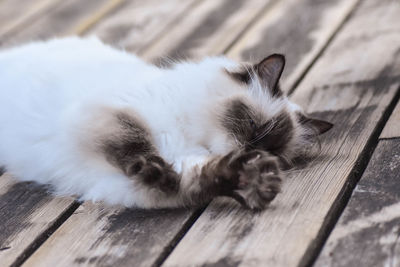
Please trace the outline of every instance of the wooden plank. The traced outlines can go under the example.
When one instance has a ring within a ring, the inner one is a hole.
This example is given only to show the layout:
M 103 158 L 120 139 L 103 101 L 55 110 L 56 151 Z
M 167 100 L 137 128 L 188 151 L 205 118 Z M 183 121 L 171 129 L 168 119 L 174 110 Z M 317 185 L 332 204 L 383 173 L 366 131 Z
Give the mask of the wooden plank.
M 167 31 L 178 20 L 199 2 L 199 0 L 190 0 L 186 1 L 174 0 L 161 1 L 155 0 L 144 1 L 130 0 L 116 12 L 104 19 L 89 31 L 87 34 L 95 34 L 100 37 L 103 41 L 118 47 L 122 47 L 130 51 L 139 52 L 146 47 L 163 33 Z
M 267 55 L 275 53 L 281 53 L 286 55 L 287 64 L 282 77 L 283 81 L 282 88 L 286 91 L 291 91 L 296 83 L 304 74 L 315 59 L 321 52 L 337 30 L 359 1 L 357 0 L 324 1 L 314 0 L 288 0 L 286 1 L 281 1 L 263 15 L 264 16 L 240 38 L 229 51 L 228 55 L 235 59 L 249 61 L 260 60 Z
M 226 8 L 217 1 L 205 2 L 192 12 L 185 21 L 178 24 L 176 28 L 171 31 L 157 42 L 144 53 L 145 57 L 153 59 L 163 55 L 173 59 L 189 57 L 197 57 L 227 53 L 229 57 L 239 60 L 258 60 L 268 54 L 278 52 L 286 54 L 288 61 L 284 76 L 283 88 L 289 92 L 322 50 L 338 28 L 354 7 L 359 0 L 324 1 L 306 0 L 301 1 L 287 0 L 276 3 L 272 1 L 272 9 L 266 2 L 266 7 L 262 8 L 258 2 L 247 2 L 247 9 L 251 9 L 252 13 L 243 8 L 234 15 L 230 15 L 225 24 L 216 23 L 214 19 L 205 17 L 211 12 L 217 13 L 217 7 L 219 3 L 220 12 L 226 12 Z M 228 50 L 231 45 L 253 21 L 249 15 L 253 13 L 253 18 L 262 15 L 261 19 L 256 22 L 254 26 L 250 27 L 242 37 Z M 202 19 L 202 22 L 190 21 L 193 17 Z M 211 28 L 211 36 L 206 30 Z M 299 21 L 302 22 L 302 27 L 298 27 Z M 170 39 L 179 41 L 171 43 Z M 297 41 L 287 41 L 291 38 Z M 225 19 L 222 15 L 220 20 Z M 213 23 L 218 26 L 209 25 Z
M 398 103 L 392 114 L 390 118 L 386 124 L 384 129 L 380 137 L 381 138 L 396 138 L 400 137 L 400 103 Z M 400 77 L 397 77 L 397 79 L 400 79 Z
M 77 209 L 73 216 L 56 231 L 33 256 L 28 259 L 24 266 L 71 266 L 81 264 L 85 265 L 110 266 L 152 266 L 156 264 L 161 256 L 167 251 L 170 243 L 177 235 L 177 229 L 185 229 L 186 225 L 190 225 L 192 219 L 189 212 L 183 209 L 163 210 L 112 209 L 99 205 L 86 203 Z
M 246 1 L 240 0 L 225 0 L 221 1 L 209 0 L 204 0 L 189 13 L 171 30 L 151 46 L 144 50 L 143 54 L 145 58 L 154 59 L 164 56 L 176 59 L 216 54 L 222 53 L 255 18 L 261 12 L 274 0 L 264 1 L 266 0 L 250 0 Z
M 400 25 L 399 21 L 400 3 L 394 0 L 377 1 L 365 0 L 361 5 L 306 77 L 291 99 L 305 107 L 307 112 L 336 123 L 335 127 L 322 138 L 322 150 L 303 170 L 291 171 L 283 187 L 283 191 L 272 204 L 271 208 L 258 214 L 239 208 L 235 203 L 222 203 L 216 200 L 211 203 L 184 237 L 166 261 L 163 266 L 214 266 L 218 265 L 239 266 L 306 266 L 314 255 L 320 232 L 331 218 L 329 217 L 339 204 L 342 191 L 350 178 L 358 160 L 365 150 L 371 135 L 398 91 L 400 80 L 383 77 L 395 77 L 400 74 Z M 375 21 L 368 27 L 364 27 L 368 21 Z
M 14 45 L 29 41 L 35 40 L 50 39 L 48 38 L 63 36 L 69 33 L 83 23 L 87 22 L 93 16 L 98 16 L 98 11 L 104 9 L 112 0 L 87 0 L 83 1 L 77 0 L 70 0 L 68 1 L 64 1 L 44 16 L 41 17 L 33 23 L 25 27 L 8 38 L 2 45 L 4 47 L 14 46 Z
M 381 140 L 376 148 L 369 164 L 360 181 L 354 191 L 350 201 L 346 207 L 339 221 L 335 227 L 314 266 L 328 267 L 329 266 L 361 266 L 365 267 L 386 266 L 400 266 L 400 185 L 399 181 L 400 169 L 400 138 L 397 139 Z
M 0 3 L 0 44 L 10 36 L 17 31 L 28 25 L 40 17 L 43 13 L 47 12 L 56 6 L 61 0 L 9 0 L 5 0 Z
M 34 245 L 35 242 L 40 242 L 39 238 L 64 215 L 64 213 L 73 207 L 74 202 L 72 198 L 52 198 L 45 187 L 36 185 L 30 182 L 17 183 L 7 174 L 3 174 L 0 179 L 0 261 L 2 266 L 8 266 L 19 262 L 24 257 L 24 253 L 29 253 L 30 248 Z

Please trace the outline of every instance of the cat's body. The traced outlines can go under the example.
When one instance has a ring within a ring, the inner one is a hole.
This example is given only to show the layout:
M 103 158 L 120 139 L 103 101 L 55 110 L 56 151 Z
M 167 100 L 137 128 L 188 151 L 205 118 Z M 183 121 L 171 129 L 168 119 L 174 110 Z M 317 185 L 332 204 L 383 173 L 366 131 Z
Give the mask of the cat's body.
M 310 132 L 300 124 L 297 114 L 300 109 L 278 93 L 273 93 L 262 81 L 249 74 L 250 80 L 239 75 L 241 66 L 225 58 L 209 58 L 197 63 L 182 63 L 171 69 L 161 69 L 144 62 L 133 55 L 108 47 L 96 39 L 67 38 L 43 43 L 34 43 L 0 53 L 0 165 L 4 164 L 9 172 L 21 180 L 30 180 L 52 185 L 56 193 L 66 195 L 78 195 L 84 200 L 102 200 L 108 203 L 144 207 L 169 207 L 203 203 L 219 195 L 228 195 L 253 208 L 263 208 L 273 199 L 278 191 L 281 177 L 275 157 L 262 147 L 248 147 L 254 133 L 247 133 L 247 128 L 262 124 L 271 133 L 276 133 L 269 138 L 276 144 L 280 142 L 282 147 L 274 148 L 277 156 L 290 158 L 303 143 Z M 279 79 L 280 73 L 269 79 Z M 248 120 L 247 115 L 255 117 Z

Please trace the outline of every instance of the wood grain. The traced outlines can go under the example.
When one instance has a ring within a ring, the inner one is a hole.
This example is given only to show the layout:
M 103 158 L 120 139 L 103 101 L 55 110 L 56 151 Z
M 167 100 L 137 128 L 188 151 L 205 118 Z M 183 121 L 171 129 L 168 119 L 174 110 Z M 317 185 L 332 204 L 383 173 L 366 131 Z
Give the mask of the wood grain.
M 192 213 L 184 209 L 162 210 L 141 210 L 117 208 L 108 208 L 101 205 L 85 203 L 56 231 L 23 266 L 71 266 L 75 265 L 118 266 L 153 266 L 168 249 L 171 241 L 177 237 L 177 231 L 181 229 L 186 230 L 186 226 L 192 224 Z
M 398 103 L 388 121 L 385 126 L 382 133 L 381 134 L 380 138 L 400 138 L 400 103 Z
M 85 33 L 95 25 L 106 16 L 119 8 L 121 8 L 126 1 L 127 0 L 110 0 L 105 3 L 102 7 L 95 12 L 95 13 L 84 20 L 71 31 L 70 34 L 77 35 L 82 35 Z
M 219 1 L 211 0 L 204 0 L 194 8 L 166 34 L 150 47 L 144 50 L 143 56 L 150 59 L 155 59 L 164 56 L 174 59 L 191 58 L 195 58 L 199 56 L 221 54 L 257 16 L 261 12 L 268 7 L 271 1 L 259 0 L 250 0 L 246 1 L 240 0 L 223 0 Z
M 287 92 L 291 91 L 298 81 L 325 47 L 330 39 L 340 27 L 359 1 L 357 0 L 324 1 L 314 0 L 287 0 L 285 1 L 280 1 L 269 10 L 250 28 L 245 33 L 233 46 L 229 51 L 228 55 L 233 58 L 238 60 L 251 61 L 260 60 L 269 54 L 280 53 L 286 55 L 286 67 L 282 77 L 283 81 L 282 88 Z
M 43 235 L 48 228 L 55 224 L 68 209 L 71 208 L 74 202 L 72 198 L 53 198 L 47 191 L 46 187 L 36 185 L 30 182 L 17 183 L 7 174 L 3 174 L 0 178 L 0 256 L 1 266 L 8 266 L 16 262 L 39 237 Z
M 37 19 L 44 13 L 49 11 L 62 1 L 58 0 L 4 0 L 0 2 L 0 44 L 4 41 L 10 36 L 17 31 L 23 28 L 33 22 Z
M 88 32 L 87 35 L 96 34 L 105 42 L 137 53 L 141 51 L 158 38 L 171 27 L 194 6 L 200 1 L 198 0 L 189 0 L 185 1 L 175 0 L 160 1 L 156 0 L 141 1 L 133 0 L 129 0 L 116 12 L 105 18 Z
M 355 266 L 371 267 L 380 266 L 400 266 L 400 185 L 399 181 L 400 169 L 400 139 L 393 139 L 391 140 L 381 140 L 376 148 L 368 166 L 361 179 L 354 191 L 350 201 L 346 207 L 339 221 L 335 227 L 314 266 L 328 267 Z
M 377 125 L 396 94 L 400 84 L 400 79 L 392 79 L 400 74 L 400 25 L 399 20 L 400 2 L 387 0 L 383 1 L 365 0 L 360 6 L 294 93 L 292 99 L 305 107 L 307 112 L 333 122 L 337 125 L 322 138 L 322 149 L 319 155 L 302 170 L 290 172 L 282 192 L 267 211 L 255 214 L 237 207 L 234 203 L 226 204 L 215 201 L 208 207 L 181 241 L 164 264 L 164 266 L 215 266 L 219 265 L 238 266 L 306 266 L 313 254 L 319 234 L 326 222 L 330 220 L 329 214 L 338 202 L 345 186 Z M 362 27 L 369 21 L 375 22 L 368 27 Z
M 97 15 L 97 11 L 101 9 L 112 0 L 87 0 L 83 1 L 77 0 L 70 0 L 68 1 L 64 1 L 58 5 L 46 14 L 17 32 L 7 38 L 2 44 L 3 47 L 8 47 L 23 43 L 28 41 L 49 39 L 50 38 L 63 36 L 70 33 L 89 18 L 90 18 L 92 14 Z

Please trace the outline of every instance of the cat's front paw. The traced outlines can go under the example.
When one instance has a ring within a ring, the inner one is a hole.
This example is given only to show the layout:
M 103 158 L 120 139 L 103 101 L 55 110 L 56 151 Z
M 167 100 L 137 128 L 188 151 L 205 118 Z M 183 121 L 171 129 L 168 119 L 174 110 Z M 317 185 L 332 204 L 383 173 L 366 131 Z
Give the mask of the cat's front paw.
M 242 204 L 252 209 L 259 210 L 266 208 L 268 205 L 276 196 L 281 191 L 282 176 L 280 172 L 278 162 L 276 158 L 267 152 L 258 150 L 248 151 L 244 151 L 238 154 L 231 159 L 229 166 L 238 171 L 237 188 L 233 191 L 232 196 L 234 198 Z
M 139 156 L 131 163 L 127 172 L 129 176 L 135 176 L 136 180 L 140 181 L 144 185 L 148 186 L 150 188 L 156 188 L 165 193 L 169 194 L 178 192 L 179 186 L 179 178 L 178 174 L 174 171 L 170 165 L 165 162 L 162 158 L 158 157 L 154 157 L 147 159 L 142 156 Z

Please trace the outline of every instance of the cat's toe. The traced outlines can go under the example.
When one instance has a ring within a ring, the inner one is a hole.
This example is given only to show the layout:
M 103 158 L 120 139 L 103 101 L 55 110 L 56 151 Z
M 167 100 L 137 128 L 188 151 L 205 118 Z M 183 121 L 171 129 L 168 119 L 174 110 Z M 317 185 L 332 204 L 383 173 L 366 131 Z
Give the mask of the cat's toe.
M 163 173 L 163 168 L 159 165 L 155 163 L 147 162 L 141 169 L 137 174 L 142 180 L 145 184 L 152 185 L 156 183 L 161 179 L 162 179 Z
M 258 159 L 262 157 L 263 157 L 265 152 L 258 150 L 244 151 L 246 150 L 240 150 L 240 151 L 234 154 L 232 154 L 230 159 L 228 163 L 228 167 L 232 169 L 241 170 L 245 165 L 257 160 Z
M 143 183 L 158 189 L 165 193 L 173 193 L 178 191 L 179 185 L 178 183 L 179 179 L 178 174 L 170 168 L 171 167 L 166 165 L 162 166 L 155 162 L 148 162 L 141 170 L 137 175 L 140 177 Z
M 260 210 L 265 209 L 281 190 L 281 179 L 276 176 L 263 180 L 265 179 L 256 179 L 251 182 L 246 186 L 245 186 L 236 190 L 235 189 L 236 199 L 241 203 L 251 209 L 256 210 Z
M 256 160 L 245 165 L 243 170 L 239 178 L 238 187 L 235 191 L 236 199 L 243 204 L 251 209 L 258 210 L 265 209 L 268 205 L 276 196 L 281 190 L 282 177 L 280 173 L 277 161 L 272 157 L 261 157 Z
M 173 170 L 168 168 L 164 168 L 164 172 L 163 175 L 159 181 L 159 187 L 161 190 L 162 191 L 166 193 L 174 193 L 178 192 L 179 188 L 179 175 L 174 171 Z
M 127 166 L 125 170 L 126 175 L 129 176 L 135 175 L 139 173 L 147 163 L 146 159 L 142 156 L 138 156 L 131 162 Z

